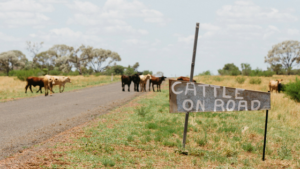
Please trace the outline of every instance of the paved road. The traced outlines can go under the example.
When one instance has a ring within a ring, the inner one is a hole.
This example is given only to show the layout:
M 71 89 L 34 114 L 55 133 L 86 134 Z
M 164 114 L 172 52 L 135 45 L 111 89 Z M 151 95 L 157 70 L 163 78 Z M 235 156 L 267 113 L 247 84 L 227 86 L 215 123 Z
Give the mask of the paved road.
M 0 103 L 0 160 L 11 154 L 21 150 L 24 148 L 40 142 L 54 135 L 92 119 L 99 114 L 105 114 L 111 109 L 123 104 L 137 96 L 143 94 L 140 92 L 133 92 L 133 83 L 131 86 L 131 92 L 121 92 L 121 83 L 119 82 L 113 84 L 83 89 L 71 92 L 60 93 L 56 93 L 51 96 L 38 96 L 40 97 L 22 99 L 3 103 Z

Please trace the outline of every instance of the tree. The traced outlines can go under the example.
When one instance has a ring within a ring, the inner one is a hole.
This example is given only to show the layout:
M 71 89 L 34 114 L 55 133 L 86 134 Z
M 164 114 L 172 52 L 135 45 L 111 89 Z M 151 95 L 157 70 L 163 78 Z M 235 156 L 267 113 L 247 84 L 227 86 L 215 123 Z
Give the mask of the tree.
M 251 73 L 251 69 L 252 71 L 250 64 L 246 63 L 241 63 L 242 73 L 242 75 L 249 76 Z
M 10 51 L 1 53 L 0 56 L 0 64 L 2 68 L 3 68 L 7 75 L 7 76 L 9 75 L 9 71 L 13 70 L 17 68 L 21 68 L 20 69 L 24 67 L 26 62 L 28 62 L 28 61 L 26 57 L 21 51 L 16 50 L 12 50 Z
M 35 61 L 36 56 L 44 43 L 44 42 L 37 43 L 37 42 L 26 41 L 26 45 L 27 45 L 26 49 L 31 53 L 33 54 L 33 64 L 31 65 L 32 67 L 33 68 L 37 66 L 36 63 L 36 59 Z
M 144 70 L 143 73 L 143 75 L 147 75 L 148 74 L 152 75 L 153 73 L 153 72 L 148 70 Z
M 271 70 L 275 72 L 277 75 L 281 73 L 282 71 L 282 64 L 277 64 L 273 65 L 272 63 L 271 68 Z
M 163 72 L 159 71 L 156 73 L 156 76 L 163 76 L 164 75 Z
M 231 75 L 235 76 L 240 74 L 239 68 L 232 63 L 227 63 L 229 64 L 225 64 L 223 68 L 224 69 L 219 69 L 218 71 L 220 75 Z
M 121 61 L 121 58 L 119 54 L 115 52 L 109 51 L 111 50 L 99 49 L 96 48 L 92 49 L 86 50 L 83 52 L 87 55 L 90 55 L 90 59 L 88 63 L 88 64 L 92 66 L 95 71 L 96 72 L 100 72 L 107 68 L 108 67 L 112 64 L 118 62 L 116 61 Z M 104 63 L 107 63 L 106 66 L 103 66 Z
M 131 67 L 135 70 L 133 71 L 137 71 L 138 67 L 140 66 L 139 63 L 140 62 L 137 62 Z
M 284 41 L 273 46 L 272 48 L 265 57 L 265 63 L 269 63 L 270 65 L 281 64 L 286 70 L 289 76 L 292 69 L 295 65 L 299 64 L 300 58 L 300 42 L 296 41 L 288 40 L 289 41 Z

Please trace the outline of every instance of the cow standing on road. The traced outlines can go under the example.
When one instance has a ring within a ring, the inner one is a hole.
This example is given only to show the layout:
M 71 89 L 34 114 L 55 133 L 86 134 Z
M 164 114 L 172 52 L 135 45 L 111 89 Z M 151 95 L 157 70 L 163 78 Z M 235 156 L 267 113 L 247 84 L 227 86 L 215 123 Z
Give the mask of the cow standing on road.
M 130 76 L 122 75 L 121 77 L 122 87 L 122 91 L 125 91 L 125 85 L 128 85 L 128 92 L 130 92 L 130 87 L 132 79 L 132 77 Z

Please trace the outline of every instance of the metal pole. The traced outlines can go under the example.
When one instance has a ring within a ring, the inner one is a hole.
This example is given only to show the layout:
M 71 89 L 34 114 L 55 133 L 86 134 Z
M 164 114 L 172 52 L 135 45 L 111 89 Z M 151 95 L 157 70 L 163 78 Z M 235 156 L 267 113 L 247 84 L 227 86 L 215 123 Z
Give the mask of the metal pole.
M 198 34 L 199 28 L 199 23 L 196 23 L 196 27 L 194 41 L 193 55 L 192 60 L 191 67 L 190 78 L 190 82 L 192 82 L 193 81 L 194 67 L 195 60 L 197 47 Z M 183 148 L 185 148 L 186 139 L 188 124 L 189 112 L 187 112 L 185 118 L 184 132 L 183 135 Z
M 266 116 L 265 125 L 264 140 L 263 152 L 263 156 L 262 160 L 265 161 L 265 152 L 266 142 L 267 130 L 268 116 L 268 110 L 266 110 Z M 270 92 L 269 90 L 268 92 Z

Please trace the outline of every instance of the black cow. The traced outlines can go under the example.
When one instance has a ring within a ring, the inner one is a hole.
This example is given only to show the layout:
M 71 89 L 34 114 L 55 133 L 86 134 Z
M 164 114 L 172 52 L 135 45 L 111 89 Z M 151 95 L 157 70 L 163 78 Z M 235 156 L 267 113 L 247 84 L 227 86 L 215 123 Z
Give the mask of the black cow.
M 130 92 L 130 87 L 132 79 L 132 77 L 131 76 L 127 76 L 123 75 L 121 76 L 122 86 L 122 91 L 125 91 L 125 85 L 128 85 L 128 92 Z
M 140 78 L 138 73 L 137 73 L 133 75 L 132 74 L 131 78 L 134 84 L 134 91 L 139 92 L 139 88 Z
M 31 91 L 33 94 L 32 87 L 31 88 L 32 84 L 35 88 L 35 86 L 39 86 L 39 91 L 38 89 L 37 94 L 40 90 L 41 94 L 42 92 L 41 88 L 45 86 L 44 85 L 43 78 L 35 77 L 29 77 L 26 79 L 27 83 L 27 84 L 25 88 L 25 93 L 27 93 L 28 86 Z

